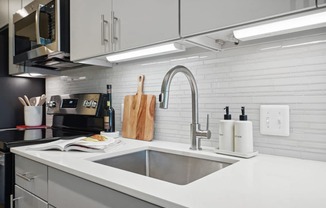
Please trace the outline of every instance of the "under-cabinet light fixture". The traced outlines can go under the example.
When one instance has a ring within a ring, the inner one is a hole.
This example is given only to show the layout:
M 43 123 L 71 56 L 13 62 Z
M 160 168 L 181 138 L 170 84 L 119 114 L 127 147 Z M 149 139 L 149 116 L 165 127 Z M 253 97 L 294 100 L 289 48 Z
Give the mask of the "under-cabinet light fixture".
M 46 76 L 38 73 L 21 73 L 23 74 L 18 74 L 14 76 L 25 77 L 34 77 L 37 78 Z
M 313 13 L 307 14 L 303 16 L 298 16 L 293 18 L 270 22 L 265 24 L 262 24 L 233 31 L 233 34 L 236 39 L 244 41 L 251 40 L 268 37 L 278 35 L 294 32 L 302 31 L 305 30 L 318 28 L 326 26 L 326 12 L 324 9 L 323 12 Z
M 175 43 L 171 43 L 167 44 L 155 46 L 143 48 L 133 50 L 114 54 L 106 56 L 106 59 L 110 62 L 119 62 L 132 60 L 142 58 L 150 57 L 160 55 L 168 54 L 172 53 L 185 51 L 185 47 L 182 45 Z
M 60 71 L 59 71 L 52 69 L 48 69 L 36 67 L 34 67 L 20 66 L 20 72 L 16 73 L 18 74 L 13 74 L 13 76 L 25 77 L 36 78 L 44 78 L 50 76 L 57 76 L 61 75 Z

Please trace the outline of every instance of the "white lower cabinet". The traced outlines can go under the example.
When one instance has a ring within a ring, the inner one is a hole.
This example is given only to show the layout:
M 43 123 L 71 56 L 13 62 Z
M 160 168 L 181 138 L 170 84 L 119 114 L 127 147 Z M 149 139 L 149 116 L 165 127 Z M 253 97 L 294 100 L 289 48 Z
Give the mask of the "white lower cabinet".
M 15 158 L 15 194 L 12 200 L 15 208 L 80 208 L 157 208 L 158 206 L 103 186 L 65 172 L 53 168 L 26 158 L 16 155 Z
M 27 191 L 20 187 L 16 185 L 15 186 L 15 196 L 13 201 L 14 205 L 15 208 L 48 208 L 48 206 L 47 202 L 41 199 Z
M 70 207 L 87 208 L 93 207 L 100 208 L 155 208 L 160 207 L 152 204 L 125 194 L 108 188 L 92 182 L 72 175 L 56 169 L 48 167 L 48 203 L 58 208 L 66 208 Z
M 15 184 L 23 188 L 29 192 L 45 200 L 47 200 L 47 174 L 48 176 L 47 170 L 47 166 L 42 164 L 20 156 L 15 156 Z

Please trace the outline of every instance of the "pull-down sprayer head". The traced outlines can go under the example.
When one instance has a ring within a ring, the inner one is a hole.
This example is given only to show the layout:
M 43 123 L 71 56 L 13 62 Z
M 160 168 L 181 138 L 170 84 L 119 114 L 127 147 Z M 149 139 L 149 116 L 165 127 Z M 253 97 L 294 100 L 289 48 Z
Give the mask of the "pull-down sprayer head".
M 180 65 L 177 65 L 168 71 L 163 80 L 161 88 L 161 93 L 159 96 L 160 108 L 167 109 L 168 107 L 169 95 L 170 85 L 174 75 L 180 72 L 184 74 L 188 80 L 191 88 L 192 102 L 192 121 L 193 123 L 197 123 L 198 119 L 198 94 L 197 85 L 194 77 L 190 70 L 184 66 Z

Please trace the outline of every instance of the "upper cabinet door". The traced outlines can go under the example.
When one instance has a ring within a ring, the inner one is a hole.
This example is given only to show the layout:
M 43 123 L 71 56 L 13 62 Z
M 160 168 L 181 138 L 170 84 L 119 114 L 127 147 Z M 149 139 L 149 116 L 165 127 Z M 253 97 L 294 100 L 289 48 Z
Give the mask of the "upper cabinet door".
M 22 0 L 22 7 L 25 7 L 26 6 L 34 0 Z
M 7 24 L 8 24 L 8 0 L 0 0 L 0 30 L 3 27 Z
M 115 44 L 113 49 L 116 51 L 125 50 L 129 49 L 167 41 L 174 40 L 179 38 L 179 9 L 178 0 L 137 0 L 139 1 L 131 0 L 113 0 L 113 27 L 112 32 Z
M 187 36 L 211 31 L 227 27 L 249 22 L 288 13 L 292 13 L 297 11 L 315 8 L 316 4 L 315 0 L 243 0 L 239 1 L 229 0 L 200 0 L 202 1 L 194 0 L 181 0 L 181 36 L 183 37 Z
M 111 0 L 96 0 L 96 4 L 94 1 L 90 1 L 70 0 L 70 57 L 72 61 L 80 60 L 105 54 L 111 51 L 111 45 L 110 41 L 111 11 L 112 5 Z
M 326 6 L 326 0 L 317 0 L 317 6 L 320 7 Z

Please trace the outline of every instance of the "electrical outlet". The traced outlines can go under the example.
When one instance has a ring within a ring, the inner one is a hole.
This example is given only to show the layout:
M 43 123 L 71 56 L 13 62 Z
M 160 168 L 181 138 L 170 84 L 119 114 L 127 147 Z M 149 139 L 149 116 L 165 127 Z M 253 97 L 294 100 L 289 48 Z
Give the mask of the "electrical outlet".
M 264 135 L 289 136 L 290 135 L 289 126 L 289 106 L 287 105 L 261 105 L 260 108 L 260 133 Z

